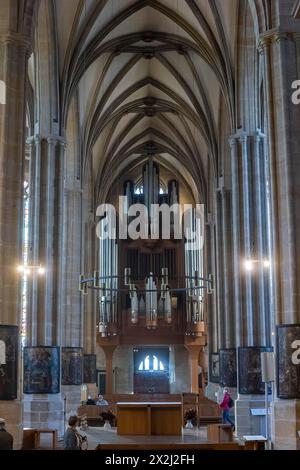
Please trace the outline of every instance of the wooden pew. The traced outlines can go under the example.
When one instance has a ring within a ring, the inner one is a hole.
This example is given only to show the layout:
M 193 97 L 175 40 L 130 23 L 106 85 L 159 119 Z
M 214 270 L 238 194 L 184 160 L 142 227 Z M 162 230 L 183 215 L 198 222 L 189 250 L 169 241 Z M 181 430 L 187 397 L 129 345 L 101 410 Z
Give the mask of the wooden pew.
M 193 423 L 196 425 L 200 425 L 217 424 L 222 422 L 221 414 L 221 410 L 218 404 L 211 400 L 198 394 L 194 393 L 182 393 L 182 402 L 183 424 L 184 422 L 184 415 L 187 409 L 193 408 L 197 411 L 197 422 Z

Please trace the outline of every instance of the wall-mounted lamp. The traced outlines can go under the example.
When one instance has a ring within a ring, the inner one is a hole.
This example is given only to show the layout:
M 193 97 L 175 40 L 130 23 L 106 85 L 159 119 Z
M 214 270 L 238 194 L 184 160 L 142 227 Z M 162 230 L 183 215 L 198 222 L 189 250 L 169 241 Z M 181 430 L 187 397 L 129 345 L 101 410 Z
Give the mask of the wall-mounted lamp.
M 19 265 L 17 269 L 19 273 L 21 273 L 25 275 L 29 275 L 34 272 L 36 272 L 40 275 L 44 275 L 45 273 L 45 269 L 43 266 L 39 265 L 36 266 L 32 265 Z
M 244 266 L 245 270 L 249 272 L 254 270 L 255 265 L 260 264 L 265 268 L 267 269 L 270 268 L 270 261 L 267 259 L 261 259 L 263 260 L 255 259 L 248 259 L 244 260 Z

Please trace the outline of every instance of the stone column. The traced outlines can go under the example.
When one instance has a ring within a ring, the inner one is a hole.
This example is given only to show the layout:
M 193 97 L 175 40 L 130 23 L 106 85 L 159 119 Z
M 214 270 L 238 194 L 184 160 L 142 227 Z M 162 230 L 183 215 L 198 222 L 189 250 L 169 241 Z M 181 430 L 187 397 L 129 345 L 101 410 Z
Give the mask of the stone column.
M 245 346 L 257 346 L 261 347 L 270 345 L 270 321 L 271 313 L 268 307 L 268 278 L 269 268 L 265 266 L 264 261 L 269 259 L 268 238 L 268 224 L 267 197 L 265 188 L 268 181 L 264 163 L 265 155 L 262 143 L 263 136 L 258 129 L 250 133 L 240 130 L 230 138 L 232 165 L 232 204 L 233 226 L 234 278 L 235 311 L 236 325 L 236 340 L 234 346 L 238 347 Z M 238 382 L 237 399 L 235 404 L 236 424 L 236 431 L 238 435 L 249 434 L 259 431 L 259 423 L 257 418 L 251 414 L 251 409 L 263 407 L 264 399 L 263 395 L 253 395 L 239 393 L 239 380 Z M 253 260 L 252 269 L 246 270 L 245 260 Z M 242 365 L 238 364 L 238 370 L 242 373 L 248 373 L 242 370 Z
M 30 43 L 22 36 L 16 33 L 10 33 L 6 35 L 0 35 L 0 79 L 4 82 L 6 89 L 4 99 L 0 104 L 0 159 L 1 163 L 0 182 L 0 252 L 1 266 L 0 289 L 0 322 L 3 324 L 20 326 L 20 319 L 21 309 L 19 284 L 20 280 L 16 268 L 22 262 L 23 192 L 25 140 L 25 118 L 26 98 L 27 64 L 30 52 Z M 14 437 L 14 448 L 20 448 L 22 438 L 22 409 L 20 401 L 20 383 L 19 381 L 18 399 L 13 401 L 0 401 L 0 415 L 7 419 L 7 427 Z M 21 363 L 19 356 L 18 378 L 20 377 Z
M 218 284 L 223 292 L 218 304 L 219 329 L 223 331 L 219 336 L 218 348 L 229 348 L 235 345 L 235 325 L 232 306 L 232 285 L 233 281 L 232 276 L 231 236 L 232 232 L 231 203 L 231 192 L 222 186 L 217 190 L 217 201 L 219 208 L 218 224 L 219 254 L 221 260 L 217 274 Z M 218 290 L 217 288 L 219 298 L 219 287 Z
M 84 321 L 84 342 L 83 342 L 85 354 L 95 354 L 96 348 L 96 336 L 97 314 L 98 312 L 97 307 L 97 301 L 98 295 L 90 291 L 88 295 L 82 297 Z M 97 268 L 98 253 L 97 244 L 100 242 L 96 236 L 96 225 L 94 219 L 93 214 L 90 212 L 84 225 L 84 233 L 82 250 L 84 255 L 84 263 L 83 261 L 84 268 L 83 272 L 87 275 L 92 274 Z M 88 393 L 93 396 L 97 396 L 98 392 L 97 383 L 87 383 Z
M 60 300 L 61 322 L 61 337 L 60 344 L 64 347 L 82 347 L 83 343 L 83 327 L 82 304 L 83 300 L 78 288 L 78 282 L 82 269 L 82 199 L 81 182 L 73 174 L 65 177 L 64 183 L 63 202 L 63 225 L 61 255 L 61 272 L 60 285 L 61 293 Z M 61 389 L 66 398 L 67 414 L 71 412 L 76 412 L 80 403 L 81 385 L 62 385 Z
M 85 353 L 94 354 L 96 346 L 97 305 L 98 293 L 95 296 L 92 291 L 88 295 L 83 297 L 84 323 L 84 347 Z M 98 252 L 96 244 L 100 242 L 96 236 L 96 226 L 93 216 L 85 222 L 84 231 L 83 249 L 84 255 L 84 268 L 83 272 L 87 275 L 91 275 L 97 268 Z
M 234 305 L 234 309 L 236 328 L 236 345 L 240 345 L 242 340 L 245 335 L 241 307 L 242 299 L 241 280 L 240 265 L 241 261 L 240 216 L 240 178 L 239 161 L 237 151 L 237 141 L 236 136 L 232 136 L 229 140 L 231 151 L 231 163 L 232 185 L 232 210 L 233 232 L 233 273 Z
M 57 137 L 45 137 L 37 135 L 31 138 L 30 177 L 30 238 L 29 243 L 30 247 L 29 264 L 35 266 L 42 265 L 45 269 L 45 274 L 40 276 L 37 271 L 33 272 L 28 280 L 30 287 L 30 299 L 28 313 L 28 329 L 27 346 L 57 346 L 57 331 L 60 327 L 58 316 L 58 302 L 57 293 L 59 289 L 58 279 L 59 273 L 59 264 L 57 260 L 59 256 L 60 230 L 58 219 L 61 196 L 61 155 L 60 151 L 61 139 Z M 64 432 L 63 413 L 63 401 L 61 393 L 56 394 L 24 394 L 24 426 L 29 427 L 47 428 L 52 427 L 58 429 L 60 435 Z
M 224 287 L 224 271 L 223 256 L 224 250 L 222 228 L 223 210 L 221 196 L 220 191 L 217 191 L 216 196 L 216 247 L 215 245 L 216 253 L 215 251 L 216 258 L 216 273 L 217 307 L 217 322 L 218 326 L 217 331 L 217 343 L 218 347 L 222 347 L 225 342 L 225 319 L 224 310 L 226 293 Z
M 207 311 L 208 347 L 209 362 L 211 359 L 211 354 L 218 352 L 219 346 L 219 338 L 218 329 L 219 327 L 217 301 L 217 282 L 212 294 L 207 296 Z M 218 272 L 216 273 L 216 233 L 216 227 L 211 214 L 209 213 L 206 225 L 205 240 L 205 245 L 207 256 L 207 267 L 206 272 L 214 274 L 214 279 L 218 280 Z M 204 394 L 210 399 L 215 400 L 215 393 L 219 387 L 210 380 L 210 366 L 208 369 L 208 384 Z
M 81 274 L 81 249 L 82 245 L 81 234 L 81 219 L 82 215 L 81 206 L 82 195 L 81 192 L 80 181 L 65 180 L 64 193 L 63 218 L 62 262 L 61 287 L 61 300 L 60 309 L 63 314 L 61 320 L 61 329 L 62 327 L 61 345 L 68 347 L 78 347 L 82 346 L 83 340 L 83 321 L 81 313 L 81 306 L 82 298 L 78 288 L 79 275 Z
M 300 323 L 300 289 L 298 280 L 300 271 L 300 260 L 297 254 L 300 231 L 300 178 L 300 140 L 299 129 L 300 107 L 292 103 L 292 82 L 299 79 L 298 34 L 286 33 L 278 28 L 262 36 L 259 49 L 263 57 L 266 109 L 268 132 L 268 144 L 271 179 L 271 196 L 272 204 L 271 208 L 272 226 L 272 277 L 274 288 L 273 292 L 275 316 L 275 320 L 278 325 L 287 324 L 291 325 Z M 295 396 L 288 399 L 275 399 L 272 409 L 272 443 L 276 449 L 300 449 L 300 438 L 297 433 L 300 428 L 300 400 Z M 277 352 L 278 358 L 285 357 L 288 353 L 285 347 L 287 343 L 283 343 Z

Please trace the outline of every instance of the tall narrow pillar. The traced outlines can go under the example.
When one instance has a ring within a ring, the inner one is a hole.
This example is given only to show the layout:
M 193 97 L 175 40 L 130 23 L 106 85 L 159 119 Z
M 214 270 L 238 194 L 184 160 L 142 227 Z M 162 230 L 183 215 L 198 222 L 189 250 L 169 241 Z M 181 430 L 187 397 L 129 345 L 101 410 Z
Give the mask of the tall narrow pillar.
M 265 149 L 262 143 L 264 137 L 258 129 L 251 132 L 246 132 L 241 129 L 230 138 L 231 152 L 232 184 L 233 249 L 234 257 L 234 313 L 236 321 L 236 340 L 232 347 L 262 347 L 269 346 L 271 339 L 270 324 L 271 312 L 268 305 L 269 293 L 268 277 L 269 273 L 269 267 L 266 263 L 269 258 L 268 231 L 268 218 L 266 186 L 268 182 L 268 176 L 265 172 Z M 241 389 L 239 377 L 243 374 L 250 373 L 238 359 L 238 381 L 237 399 L 235 403 L 235 409 L 236 431 L 238 435 L 261 433 L 259 418 L 252 414 L 251 409 L 263 407 L 264 396 L 250 387 L 246 389 Z M 237 348 L 237 357 L 240 358 Z
M 0 324 L 20 326 L 20 320 L 21 306 L 20 302 L 19 277 L 16 269 L 21 260 L 22 247 L 23 191 L 23 178 L 25 143 L 25 119 L 26 97 L 27 66 L 30 50 L 30 44 L 28 40 L 19 34 L 10 33 L 6 35 L 0 35 L 0 80 L 5 83 L 6 92 L 0 104 L 0 243 L 1 274 L 0 281 Z M 17 401 L 0 401 L 0 415 L 7 419 L 7 427 L 14 437 L 14 448 L 20 448 L 22 436 L 22 410 L 20 402 L 20 381 L 19 381 Z M 18 377 L 20 377 L 21 363 L 19 354 Z
M 28 327 L 27 346 L 34 346 L 45 347 L 60 346 L 58 339 L 58 332 L 61 327 L 58 309 L 59 275 L 59 254 L 61 226 L 58 222 L 60 213 L 62 169 L 61 160 L 63 156 L 61 152 L 61 140 L 59 136 L 47 138 L 37 135 L 28 139 L 31 147 L 30 164 L 30 186 L 29 195 L 30 199 L 29 218 L 30 225 L 29 244 L 29 265 L 42 265 L 45 269 L 44 275 L 39 275 L 35 269 L 28 278 L 29 294 L 27 329 Z M 64 402 L 60 392 L 55 394 L 45 393 L 24 393 L 24 426 L 29 427 L 45 428 L 54 426 L 61 436 L 64 431 L 63 412 Z
M 278 366 L 277 375 L 279 390 L 276 386 L 276 397 L 272 407 L 272 444 L 277 449 L 300 449 L 300 437 L 298 433 L 300 426 L 300 395 L 293 385 L 300 380 L 300 364 L 294 363 L 291 348 L 292 341 L 299 338 L 293 337 L 293 326 L 300 323 L 300 290 L 299 285 L 300 261 L 297 255 L 300 232 L 300 186 L 299 182 L 300 166 L 300 140 L 299 129 L 300 107 L 292 102 L 292 82 L 299 79 L 299 33 L 284 32 L 279 28 L 262 35 L 259 49 L 261 53 L 264 73 L 264 90 L 266 101 L 266 111 L 268 134 L 268 144 L 271 180 L 270 179 L 272 230 L 271 234 L 272 248 L 272 295 L 275 323 L 280 326 L 289 325 L 290 334 L 278 341 L 277 356 L 277 364 L 284 360 L 284 368 Z

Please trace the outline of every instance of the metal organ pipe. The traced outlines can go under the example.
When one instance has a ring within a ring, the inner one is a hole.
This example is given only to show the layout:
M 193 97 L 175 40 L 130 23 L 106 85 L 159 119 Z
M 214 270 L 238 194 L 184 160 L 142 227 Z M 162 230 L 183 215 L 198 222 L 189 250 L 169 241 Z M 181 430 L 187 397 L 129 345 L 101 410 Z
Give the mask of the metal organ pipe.
M 150 273 L 150 275 L 146 282 L 146 324 L 148 329 L 155 329 L 157 326 L 157 289 L 156 284 L 153 278 L 153 273 Z

